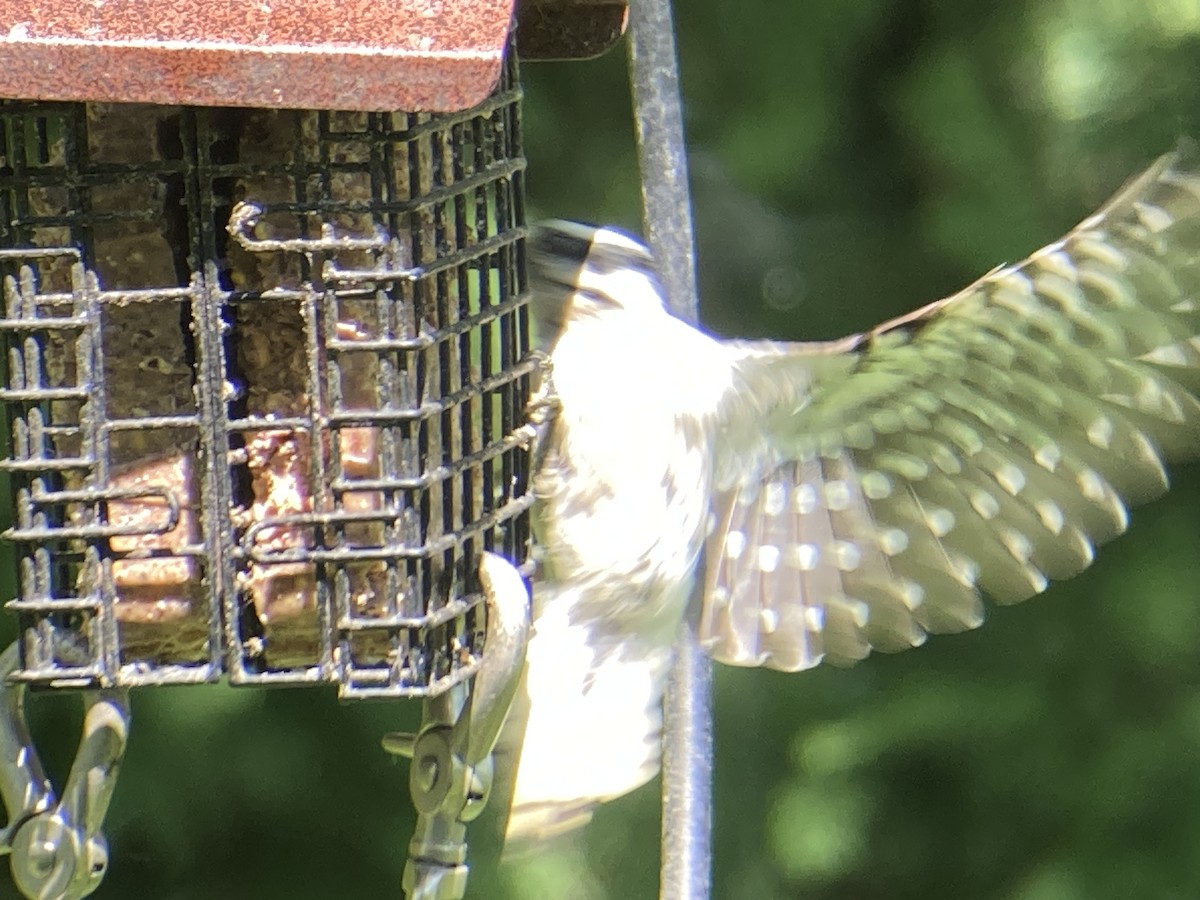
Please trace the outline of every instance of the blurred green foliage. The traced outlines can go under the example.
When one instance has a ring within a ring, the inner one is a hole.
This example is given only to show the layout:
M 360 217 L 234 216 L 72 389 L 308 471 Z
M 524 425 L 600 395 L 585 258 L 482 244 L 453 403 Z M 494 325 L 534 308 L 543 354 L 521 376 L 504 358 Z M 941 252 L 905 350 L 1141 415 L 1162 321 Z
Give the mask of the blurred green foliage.
M 1171 497 L 1134 513 L 1132 534 L 1104 549 L 1092 570 L 1020 608 L 998 610 L 980 632 L 934 640 L 917 652 L 798 675 L 723 669 L 716 681 L 715 896 L 718 900 L 966 898 L 1005 900 L 1162 900 L 1200 895 L 1200 467 L 1180 467 Z M 1015 260 L 1064 231 L 1183 134 L 1200 135 L 1200 0 L 866 0 L 837 4 L 689 0 L 676 10 L 691 152 L 704 318 L 719 333 L 820 339 L 841 335 L 953 291 L 999 262 Z M 340 705 L 325 691 L 248 692 L 211 687 L 137 693 L 133 738 L 109 821 L 113 866 L 96 898 L 314 900 L 335 897 L 397 897 L 412 820 L 404 768 L 378 750 L 379 733 L 414 724 L 416 705 Z M 639 225 L 639 196 L 623 53 L 594 62 L 524 66 L 531 213 Z M 471 896 L 486 898 L 649 898 L 657 894 L 658 796 L 654 785 L 603 809 L 581 841 L 558 854 L 499 869 L 497 842 L 486 821 L 473 828 Z M 53 766 L 62 772 L 73 747 L 78 704 L 70 697 L 35 700 L 34 724 Z

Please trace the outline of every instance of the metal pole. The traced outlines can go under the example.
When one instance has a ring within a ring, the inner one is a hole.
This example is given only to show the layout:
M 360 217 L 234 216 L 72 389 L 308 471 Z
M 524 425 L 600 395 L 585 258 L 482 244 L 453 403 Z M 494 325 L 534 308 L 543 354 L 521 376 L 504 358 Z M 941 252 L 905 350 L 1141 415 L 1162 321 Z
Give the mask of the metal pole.
M 694 258 L 694 245 L 686 151 L 670 0 L 631 0 L 627 41 L 642 184 L 646 238 L 652 248 L 672 313 L 694 324 L 699 319 Z
M 632 0 L 627 41 L 643 193 L 646 238 L 654 254 L 672 312 L 693 324 L 698 318 L 693 236 L 677 61 L 670 0 Z M 661 900 L 707 900 L 711 889 L 711 774 L 712 768 L 711 663 L 698 646 L 693 618 L 688 616 L 678 638 L 665 701 L 662 832 Z M 693 614 L 697 608 L 702 575 L 698 573 L 691 603 Z
M 711 662 L 698 645 L 694 622 L 690 619 L 682 625 L 675 649 L 675 659 L 669 678 L 665 704 L 665 715 L 662 822 L 662 859 L 660 881 L 660 900 L 707 900 L 711 892 L 711 786 L 712 769 Z

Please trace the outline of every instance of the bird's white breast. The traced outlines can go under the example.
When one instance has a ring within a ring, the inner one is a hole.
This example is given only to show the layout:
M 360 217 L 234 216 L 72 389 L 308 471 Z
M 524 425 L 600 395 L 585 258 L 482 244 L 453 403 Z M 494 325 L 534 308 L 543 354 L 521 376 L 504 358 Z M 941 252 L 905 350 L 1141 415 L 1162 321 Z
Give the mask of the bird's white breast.
M 552 355 L 554 390 L 562 402 L 553 443 L 560 458 L 552 490 L 544 495 L 541 519 L 553 533 L 544 536 L 543 547 L 568 548 L 572 557 L 557 568 L 574 579 L 601 580 L 647 590 L 647 580 L 662 579 L 673 582 L 689 579 L 706 527 L 710 493 L 713 414 L 730 383 L 731 369 L 726 352 L 719 343 L 662 312 L 648 323 L 631 312 L 617 311 L 573 323 L 562 335 Z

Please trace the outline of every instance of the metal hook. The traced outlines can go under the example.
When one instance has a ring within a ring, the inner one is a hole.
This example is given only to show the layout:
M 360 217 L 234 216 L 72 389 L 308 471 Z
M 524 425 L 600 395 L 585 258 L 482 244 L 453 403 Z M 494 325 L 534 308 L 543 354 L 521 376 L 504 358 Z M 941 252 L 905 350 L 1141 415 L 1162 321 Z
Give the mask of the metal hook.
M 320 260 L 319 269 L 325 279 L 337 280 L 344 275 L 375 281 L 414 281 L 427 272 L 424 268 L 411 266 L 401 261 L 411 256 L 384 228 L 377 226 L 373 235 L 366 237 L 338 235 L 332 224 L 321 223 L 320 238 L 298 238 L 284 239 L 260 238 L 255 234 L 268 210 L 252 202 L 240 201 L 233 207 L 226 230 L 240 247 L 253 253 L 291 252 L 304 254 L 315 265 Z M 326 257 L 348 251 L 365 251 L 383 255 L 379 268 L 358 272 L 344 273 Z
M 531 615 L 529 593 L 521 574 L 505 559 L 489 552 L 481 556 L 479 573 L 487 604 L 486 642 L 482 662 L 470 685 L 460 684 L 440 696 L 424 701 L 421 730 L 415 735 L 401 732 L 383 737 L 384 751 L 411 759 L 410 790 L 419 816 L 402 883 L 409 900 L 458 900 L 464 896 L 468 872 L 466 861 L 466 824 L 476 818 L 485 807 L 492 783 L 493 767 L 491 755 L 512 702 L 524 664 Z
M 9 820 L 0 833 L 0 854 L 12 853 L 11 868 L 14 882 L 26 897 L 42 900 L 77 900 L 93 892 L 102 880 L 108 866 L 108 845 L 101 831 L 128 738 L 130 719 L 127 691 L 111 689 L 91 690 L 84 693 L 85 713 L 81 740 L 60 800 L 45 773 L 29 733 L 24 714 L 25 685 L 7 680 L 20 664 L 16 642 L 0 654 L 0 695 L 0 792 Z

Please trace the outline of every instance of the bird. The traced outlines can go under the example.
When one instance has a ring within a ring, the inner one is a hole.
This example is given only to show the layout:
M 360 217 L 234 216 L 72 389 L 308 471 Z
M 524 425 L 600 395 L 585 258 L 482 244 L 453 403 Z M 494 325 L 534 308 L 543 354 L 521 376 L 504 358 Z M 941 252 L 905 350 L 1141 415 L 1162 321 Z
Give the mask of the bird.
M 792 672 L 920 646 L 929 634 L 964 631 L 983 623 L 985 595 L 999 605 L 1020 602 L 1089 567 L 1099 546 L 1127 530 L 1129 508 L 1160 496 L 1169 487 L 1165 464 L 1200 456 L 1200 166 L 1195 148 L 1185 145 L 1161 158 L 1063 237 L 1017 263 L 997 267 L 958 293 L 858 334 L 827 342 L 723 341 L 670 314 L 650 250 L 637 238 L 618 229 L 555 220 L 536 227 L 526 243 L 533 315 L 549 364 L 536 402 L 555 409 L 531 482 L 536 560 L 532 632 L 514 721 L 519 744 L 505 839 L 516 847 L 546 841 L 585 824 L 596 807 L 651 780 L 659 772 L 663 693 L 674 641 L 695 582 L 701 587 L 698 633 L 702 648 L 718 662 Z

